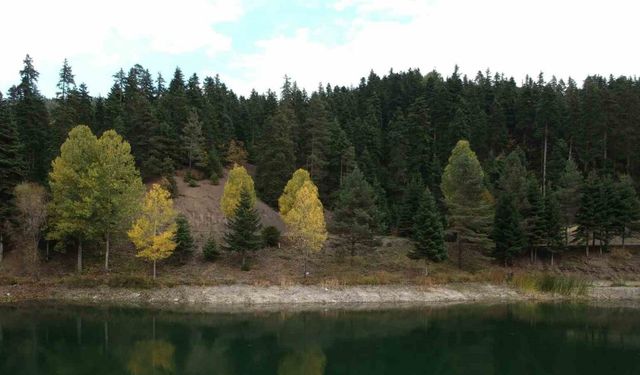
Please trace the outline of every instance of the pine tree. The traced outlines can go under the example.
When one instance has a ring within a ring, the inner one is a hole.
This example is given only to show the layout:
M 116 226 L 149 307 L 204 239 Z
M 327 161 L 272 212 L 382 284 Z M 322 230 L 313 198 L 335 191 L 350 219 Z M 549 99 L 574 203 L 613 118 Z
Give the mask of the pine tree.
M 564 169 L 558 180 L 557 188 L 555 193 L 559 204 L 561 219 L 564 226 L 565 244 L 567 247 L 569 243 L 569 228 L 576 223 L 576 215 L 580 206 L 581 196 L 581 188 L 583 184 L 583 178 L 578 169 L 574 161 L 570 158 L 566 162 Z
M 213 182 L 217 185 L 219 179 L 224 176 L 224 170 L 217 150 L 214 146 L 207 153 L 207 168 L 209 176 L 212 182 Z
M 15 202 L 14 189 L 23 179 L 24 165 L 22 159 L 22 148 L 16 128 L 15 124 L 11 118 L 8 106 L 0 92 L 0 263 L 3 257 L 5 240 L 9 226 L 15 214 Z
M 590 237 L 593 237 L 593 243 L 595 243 L 595 232 L 597 228 L 598 202 L 599 189 L 598 188 L 598 176 L 593 172 L 589 174 L 582 187 L 581 190 L 582 191 L 579 208 L 576 214 L 576 224 L 578 225 L 574 241 L 583 241 L 585 244 L 585 248 L 586 256 L 589 256 Z
M 255 202 L 249 189 L 244 186 L 240 192 L 240 198 L 232 217 L 228 221 L 227 226 L 227 230 L 224 235 L 227 250 L 241 253 L 242 258 L 241 269 L 248 270 L 246 263 L 246 253 L 260 249 L 262 243 L 259 231 L 261 227 L 260 220 L 257 212 L 254 207 Z
M 547 251 L 551 253 L 551 265 L 553 268 L 554 262 L 554 255 L 564 249 L 563 238 L 563 228 L 561 218 L 559 205 L 554 194 L 547 194 L 544 198 L 544 216 L 545 238 L 545 244 Z
M 527 243 L 529 247 L 531 262 L 535 262 L 537 258 L 537 249 L 545 245 L 546 241 L 546 236 L 544 201 L 542 194 L 539 187 L 538 181 L 535 177 L 531 176 L 528 181 L 527 192 L 527 205 L 524 210 L 525 224 L 525 232 L 527 236 Z
M 148 192 L 146 193 L 140 214 L 128 232 L 128 236 L 135 246 L 138 251 L 137 256 L 152 261 L 153 265 L 153 278 L 156 279 L 156 265 L 157 261 L 168 258 L 173 252 L 176 247 L 175 237 L 176 233 L 175 213 L 169 192 L 160 187 L 158 184 L 154 184 Z
M 310 139 L 310 153 L 306 164 L 310 174 L 316 183 L 320 192 L 321 196 L 325 197 L 329 193 L 327 181 L 329 164 L 330 124 L 329 115 L 325 107 L 325 104 L 319 96 L 315 95 L 311 98 L 309 105 L 309 112 L 304 127 L 308 130 Z
M 608 251 L 609 243 L 615 234 L 617 229 L 616 222 L 616 207 L 620 205 L 617 201 L 617 196 L 612 178 L 608 176 L 602 176 L 597 183 L 596 208 L 596 236 L 599 241 L 599 248 L 601 256 L 604 251 Z
M 364 177 L 363 173 L 357 168 L 346 177 L 342 186 L 339 191 L 334 207 L 332 224 L 330 228 L 332 232 L 343 236 L 346 241 L 352 257 L 354 256 L 358 245 L 369 245 L 380 227 L 380 213 L 376 203 L 376 196 L 374 190 Z
M 419 204 L 424 193 L 425 186 L 420 175 L 416 174 L 411 179 L 408 185 L 404 189 L 403 195 L 400 203 L 397 207 L 397 231 L 400 236 L 413 237 L 414 219 L 415 211 Z
M 484 185 L 484 173 L 475 153 L 471 149 L 467 140 L 460 140 L 452 152 L 442 177 L 441 189 L 443 193 L 448 211 L 448 231 L 456 235 L 458 254 L 458 266 L 462 269 L 462 243 L 480 244 L 485 247 L 489 246 L 488 236 L 493 218 L 492 205 L 493 199 Z
M 514 202 L 513 196 L 507 192 L 501 194 L 497 202 L 492 233 L 491 237 L 495 243 L 493 251 L 493 257 L 502 262 L 505 267 L 512 262 L 513 259 L 522 253 L 526 245 L 526 237 L 523 228 L 523 222 Z
M 622 247 L 625 248 L 625 240 L 631 233 L 632 224 L 636 223 L 640 218 L 640 203 L 635 189 L 633 180 L 627 175 L 623 175 L 615 186 L 616 196 L 615 203 L 614 226 L 616 229 L 616 233 L 621 236 Z
M 205 260 L 211 262 L 215 261 L 216 260 L 220 257 L 220 254 L 218 250 L 218 246 L 214 236 L 212 234 L 207 240 L 203 248 L 203 255 Z
M 176 233 L 175 237 L 176 247 L 173 253 L 174 256 L 177 256 L 180 263 L 184 263 L 186 260 L 186 258 L 190 256 L 194 249 L 194 241 L 191 232 L 189 223 L 187 219 L 184 215 L 181 214 L 176 217 Z
M 273 117 L 268 120 L 264 138 L 260 148 L 260 155 L 258 159 L 256 178 L 256 186 L 261 199 L 272 207 L 276 206 L 278 198 L 295 167 L 295 162 L 294 147 L 291 136 L 291 125 L 293 122 L 293 112 L 286 107 L 281 106 Z
M 201 123 L 198 117 L 197 112 L 192 110 L 188 116 L 187 122 L 183 127 L 181 139 L 183 148 L 187 158 L 189 171 L 191 171 L 193 163 L 200 167 L 201 167 L 206 160 L 206 154 L 204 150 L 204 139 L 202 133 Z
M 24 152 L 24 159 L 26 163 L 26 177 L 33 181 L 44 182 L 50 166 L 51 154 L 51 144 L 52 134 L 50 134 L 49 117 L 44 100 L 38 89 L 37 84 L 39 74 L 35 69 L 31 58 L 28 54 L 24 61 L 24 68 L 20 71 L 21 81 L 14 91 L 14 117 Z
M 438 262 L 446 260 L 448 256 L 447 250 L 444 243 L 444 239 L 442 221 L 432 195 L 429 189 L 425 189 L 416 208 L 417 208 L 413 220 L 413 227 L 414 249 L 409 253 L 409 257 L 413 259 L 423 259 L 425 264 L 425 276 L 428 275 L 427 261 Z

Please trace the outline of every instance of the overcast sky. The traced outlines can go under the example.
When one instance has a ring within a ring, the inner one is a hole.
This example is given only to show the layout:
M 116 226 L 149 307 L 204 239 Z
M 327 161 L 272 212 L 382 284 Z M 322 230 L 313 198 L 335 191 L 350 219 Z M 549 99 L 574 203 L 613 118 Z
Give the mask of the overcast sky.
M 188 75 L 195 72 L 201 77 L 217 74 L 237 93 L 244 95 L 254 88 L 260 92 L 280 87 L 286 73 L 311 92 L 320 82 L 353 86 L 372 69 L 382 76 L 385 72 L 419 68 L 423 73 L 435 69 L 448 76 L 456 63 L 462 72 L 472 76 L 479 70 L 505 73 L 520 82 L 526 74 L 537 76 L 540 71 L 561 78 L 572 76 L 580 82 L 588 74 L 636 75 L 640 67 L 638 39 L 640 35 L 640 1 L 628 0 L 483 0 L 312 0 L 298 1 L 270 0 L 120 0 L 98 1 L 76 0 L 7 0 L 0 3 L 0 89 L 4 92 L 18 81 L 23 58 L 29 52 L 40 74 L 40 89 L 47 96 L 54 95 L 59 70 L 65 57 L 70 60 L 78 84 L 85 81 L 92 95 L 106 95 L 112 83 L 111 76 L 121 67 L 127 70 L 137 62 L 155 74 L 160 71 L 168 81 L 177 65 Z

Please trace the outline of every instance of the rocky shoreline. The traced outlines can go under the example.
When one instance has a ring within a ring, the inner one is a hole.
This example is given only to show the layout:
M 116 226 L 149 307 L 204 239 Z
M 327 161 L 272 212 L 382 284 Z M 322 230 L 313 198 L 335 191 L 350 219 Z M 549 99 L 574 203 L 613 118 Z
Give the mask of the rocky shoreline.
M 9 304 L 21 302 L 43 301 L 78 305 L 140 307 L 195 311 L 242 311 L 265 310 L 298 310 L 340 308 L 358 309 L 363 308 L 389 308 L 426 305 L 466 303 L 505 303 L 521 301 L 537 301 L 576 300 L 594 302 L 640 301 L 640 286 L 615 286 L 595 285 L 589 288 L 586 295 L 574 297 L 537 293 L 522 292 L 507 285 L 499 285 L 470 283 L 433 286 L 429 287 L 398 285 L 328 287 L 316 286 L 270 286 L 266 287 L 243 285 L 215 286 L 181 286 L 151 289 L 132 289 L 101 287 L 89 288 L 48 287 L 29 291 L 8 287 L 0 288 L 1 304 Z

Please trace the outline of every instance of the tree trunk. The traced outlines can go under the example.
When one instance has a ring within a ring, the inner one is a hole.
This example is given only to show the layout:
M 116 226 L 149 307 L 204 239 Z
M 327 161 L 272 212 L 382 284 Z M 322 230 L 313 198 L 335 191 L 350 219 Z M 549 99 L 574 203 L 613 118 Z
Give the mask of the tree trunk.
M 155 281 L 156 277 L 156 262 L 157 264 L 156 260 L 153 260 L 153 278 Z
M 424 260 L 425 274 L 425 276 L 428 276 L 428 263 L 426 257 Z
M 626 229 L 627 228 L 624 228 L 621 235 L 621 243 L 623 251 L 625 249 Z M 0 259 L 1 261 L 1 257 L 0 255 Z
M 458 268 L 461 269 L 462 269 L 462 251 L 460 237 L 458 232 L 456 235 L 456 241 L 458 253 Z
M 110 242 L 110 235 L 108 232 L 106 235 L 106 242 L 105 261 L 105 272 L 109 272 L 109 260 Z
M 307 277 L 307 251 L 305 250 L 303 251 L 304 255 L 303 257 L 304 259 L 303 261 L 304 263 L 303 269 L 304 275 L 305 280 Z
M 586 253 L 586 257 L 589 257 L 589 234 L 587 233 L 585 244 L 586 244 L 586 249 L 585 247 Z
M 554 254 L 555 253 L 551 252 L 551 267 L 554 267 Z
M 46 261 L 49 261 L 50 253 L 50 241 L 48 240 L 47 239 L 45 243 L 46 255 Z
M 242 252 L 241 269 L 244 270 L 245 268 L 246 260 L 246 256 L 245 251 L 242 251 Z
M 82 271 L 82 250 L 83 252 L 82 245 L 82 240 L 80 239 L 78 240 L 77 257 L 77 273 L 81 273 Z
M 0 233 L 0 263 L 2 262 L 3 258 L 4 244 L 4 240 L 3 233 Z
M 545 197 L 546 191 L 546 181 L 547 159 L 547 155 L 548 133 L 548 127 L 545 123 L 544 138 L 543 160 L 542 186 L 542 193 L 543 197 Z
M 568 237 L 569 226 L 565 226 L 565 247 L 568 247 L 569 245 L 569 235 Z

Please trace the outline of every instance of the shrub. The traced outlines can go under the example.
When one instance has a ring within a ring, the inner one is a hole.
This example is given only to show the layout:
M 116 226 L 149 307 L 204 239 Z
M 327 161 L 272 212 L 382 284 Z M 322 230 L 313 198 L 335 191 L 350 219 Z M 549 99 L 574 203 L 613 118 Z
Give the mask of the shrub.
M 523 275 L 515 275 L 511 281 L 513 285 L 522 290 L 529 291 L 533 291 L 564 295 L 569 296 L 574 295 L 578 296 L 586 293 L 590 283 L 583 279 L 561 275 L 547 274 L 527 274 Z
M 217 244 L 214 237 L 210 236 L 208 240 L 206 242 L 203 248 L 203 249 L 204 260 L 212 262 L 218 259 L 220 255 Z
M 218 185 L 219 184 L 219 180 L 220 178 L 216 173 L 212 173 L 210 177 L 210 180 L 211 184 L 216 185 Z
M 261 234 L 264 247 L 275 247 L 279 245 L 281 233 L 276 227 L 272 226 L 268 226 L 263 228 Z
M 187 258 L 194 248 L 194 241 L 191 232 L 189 223 L 187 219 L 184 215 L 179 215 L 176 220 L 177 227 L 175 236 L 176 246 L 174 253 L 174 257 L 178 258 L 180 262 L 185 262 Z

